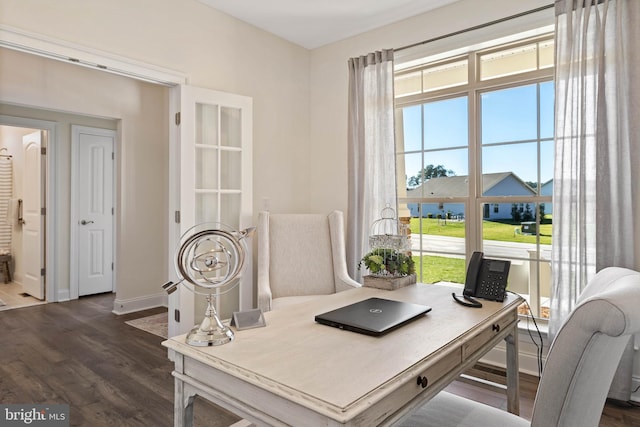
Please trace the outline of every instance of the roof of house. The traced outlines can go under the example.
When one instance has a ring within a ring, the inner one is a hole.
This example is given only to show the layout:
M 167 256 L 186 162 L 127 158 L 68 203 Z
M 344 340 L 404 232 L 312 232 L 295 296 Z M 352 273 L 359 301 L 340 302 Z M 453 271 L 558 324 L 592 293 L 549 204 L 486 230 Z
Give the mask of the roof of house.
M 407 198 L 426 196 L 429 197 L 467 197 L 467 192 L 468 176 L 464 175 L 462 176 L 453 176 L 432 178 L 415 188 L 407 190 Z M 536 192 L 532 189 L 513 172 L 503 172 L 501 173 L 495 173 L 483 174 L 483 193 L 487 193 L 492 188 L 510 176 L 517 180 L 533 194 Z

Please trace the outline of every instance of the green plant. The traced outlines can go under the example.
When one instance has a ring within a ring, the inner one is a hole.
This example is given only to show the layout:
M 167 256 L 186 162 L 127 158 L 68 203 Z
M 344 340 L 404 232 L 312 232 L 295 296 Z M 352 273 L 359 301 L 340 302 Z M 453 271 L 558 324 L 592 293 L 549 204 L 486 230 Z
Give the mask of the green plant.
M 392 249 L 378 248 L 371 251 L 364 256 L 358 265 L 359 270 L 363 265 L 374 275 L 383 276 L 387 275 L 398 276 L 404 276 L 415 273 L 415 263 L 413 259 L 407 255 Z

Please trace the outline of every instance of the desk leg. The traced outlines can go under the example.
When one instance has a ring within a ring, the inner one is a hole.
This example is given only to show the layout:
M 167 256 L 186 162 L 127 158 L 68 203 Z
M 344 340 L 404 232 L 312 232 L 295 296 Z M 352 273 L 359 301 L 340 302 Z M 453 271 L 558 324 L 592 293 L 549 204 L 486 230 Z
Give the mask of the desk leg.
M 193 408 L 195 393 L 186 391 L 185 383 L 177 377 L 174 377 L 175 386 L 174 395 L 174 427 L 193 427 L 193 417 L 194 413 Z M 184 356 L 176 353 L 175 358 L 175 372 L 184 373 Z
M 507 401 L 508 411 L 519 416 L 519 384 L 518 335 L 517 322 L 511 332 L 505 339 L 506 343 L 507 359 L 507 379 Z
M 194 416 L 193 405 L 196 394 L 186 394 L 184 390 L 184 383 L 180 380 L 176 379 L 175 390 L 174 413 L 174 427 L 193 427 L 193 414 Z

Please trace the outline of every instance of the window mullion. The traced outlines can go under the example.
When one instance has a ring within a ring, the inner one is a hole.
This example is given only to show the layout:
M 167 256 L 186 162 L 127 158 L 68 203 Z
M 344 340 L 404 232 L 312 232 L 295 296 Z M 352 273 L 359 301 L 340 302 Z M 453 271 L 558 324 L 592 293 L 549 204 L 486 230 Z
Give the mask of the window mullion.
M 481 166 L 479 140 L 480 130 L 480 121 L 478 117 L 479 110 L 477 90 L 474 83 L 479 71 L 477 68 L 477 55 L 471 53 L 469 56 L 469 82 L 470 82 L 468 94 L 468 127 L 469 131 L 468 135 L 469 147 L 468 151 L 469 159 L 468 163 L 469 167 L 468 199 L 467 203 L 468 217 L 472 219 L 466 223 L 467 228 L 466 251 L 468 258 L 475 250 L 481 250 L 482 238 L 481 221 L 479 220 L 481 213 L 481 208 L 477 198 L 481 195 Z

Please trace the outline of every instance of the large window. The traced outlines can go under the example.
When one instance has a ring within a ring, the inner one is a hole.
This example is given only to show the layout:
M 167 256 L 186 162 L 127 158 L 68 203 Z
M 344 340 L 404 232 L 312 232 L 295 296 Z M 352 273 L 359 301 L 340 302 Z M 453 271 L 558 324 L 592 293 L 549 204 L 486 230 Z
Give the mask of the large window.
M 405 181 L 399 180 L 399 216 L 410 219 L 412 238 L 412 255 L 416 261 L 418 280 L 425 283 L 446 282 L 464 283 L 466 260 L 474 250 L 483 251 L 487 257 L 511 260 L 509 288 L 527 298 L 536 317 L 548 317 L 548 303 L 551 277 L 550 264 L 553 207 L 552 202 L 554 142 L 553 38 L 548 35 L 468 53 L 395 71 L 397 167 Z

